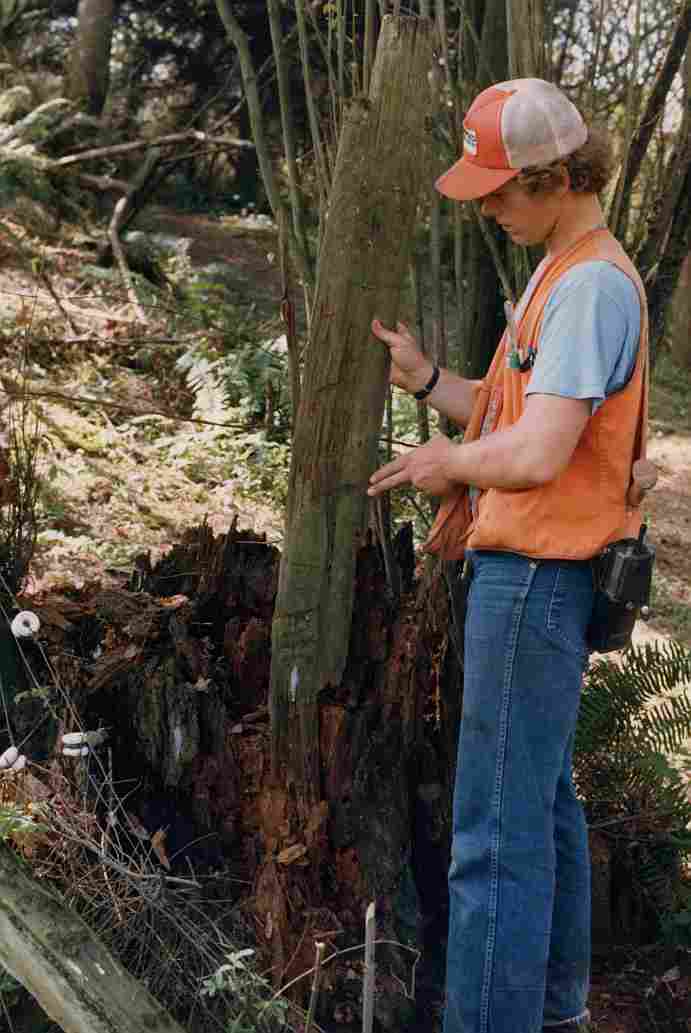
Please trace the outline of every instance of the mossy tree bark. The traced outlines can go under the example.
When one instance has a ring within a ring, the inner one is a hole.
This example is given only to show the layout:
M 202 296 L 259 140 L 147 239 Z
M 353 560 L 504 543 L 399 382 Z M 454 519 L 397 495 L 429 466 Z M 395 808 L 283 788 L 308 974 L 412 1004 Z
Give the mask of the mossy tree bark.
M 430 100 L 429 73 L 432 65 L 433 27 L 424 20 L 388 16 L 383 23 L 368 97 L 353 101 L 341 136 L 324 240 L 320 257 L 311 331 L 306 351 L 302 395 L 294 439 L 284 552 L 272 635 L 271 708 L 273 769 L 295 787 L 297 799 L 308 810 L 321 798 L 318 702 L 320 690 L 339 685 L 347 659 L 353 605 L 355 558 L 367 521 L 367 481 L 375 465 L 387 385 L 388 357 L 383 347 L 371 337 L 370 324 L 374 314 L 389 324 L 394 323 L 408 263 L 420 188 L 426 177 L 426 122 Z
M 0 842 L 0 963 L 27 988 L 48 1015 L 67 1033 L 163 1033 L 185 1033 L 140 983 L 133 979 L 109 953 L 87 925 L 33 878 L 8 847 Z

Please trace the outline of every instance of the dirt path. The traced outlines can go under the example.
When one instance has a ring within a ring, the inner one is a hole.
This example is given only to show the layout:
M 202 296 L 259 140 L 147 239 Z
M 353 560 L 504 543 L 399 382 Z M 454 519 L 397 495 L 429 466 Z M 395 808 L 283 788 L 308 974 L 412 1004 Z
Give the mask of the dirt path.
M 648 450 L 659 471 L 658 485 L 644 501 L 644 515 L 650 521 L 651 539 L 656 547 L 656 585 L 653 603 L 653 617 L 647 630 L 643 627 L 639 632 L 640 637 L 647 638 L 650 632 L 663 632 L 691 646 L 691 436 L 653 433 Z

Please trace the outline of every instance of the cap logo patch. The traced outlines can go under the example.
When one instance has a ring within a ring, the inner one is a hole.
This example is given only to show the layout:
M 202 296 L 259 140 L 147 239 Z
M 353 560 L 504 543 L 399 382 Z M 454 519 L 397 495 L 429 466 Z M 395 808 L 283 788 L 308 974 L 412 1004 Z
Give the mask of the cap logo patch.
M 475 131 L 464 127 L 464 151 L 470 155 L 474 156 L 477 155 L 477 135 Z

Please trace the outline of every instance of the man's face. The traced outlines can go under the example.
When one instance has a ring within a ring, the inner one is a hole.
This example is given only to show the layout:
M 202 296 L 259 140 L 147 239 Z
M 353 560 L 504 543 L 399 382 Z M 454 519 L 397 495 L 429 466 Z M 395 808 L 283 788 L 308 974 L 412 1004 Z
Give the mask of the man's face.
M 562 201 L 561 191 L 530 194 L 516 180 L 511 180 L 500 188 L 482 199 L 481 210 L 484 217 L 494 219 L 507 233 L 514 243 L 524 245 L 536 245 L 544 242 L 552 232 L 559 217 Z

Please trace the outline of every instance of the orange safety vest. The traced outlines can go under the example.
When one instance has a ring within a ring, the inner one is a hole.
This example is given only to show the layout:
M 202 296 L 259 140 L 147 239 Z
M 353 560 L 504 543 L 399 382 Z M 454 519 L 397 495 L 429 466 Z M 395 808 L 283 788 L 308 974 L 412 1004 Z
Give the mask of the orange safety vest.
M 545 305 L 555 283 L 570 267 L 585 261 L 608 261 L 623 271 L 636 284 L 641 304 L 641 327 L 639 349 L 633 373 L 625 387 L 608 397 L 590 419 L 565 470 L 549 483 L 527 490 L 515 491 L 493 488 L 483 491 L 477 502 L 477 514 L 474 518 L 466 485 L 442 501 L 424 550 L 438 553 L 445 559 L 461 559 L 466 548 L 515 552 L 537 558 L 579 560 L 592 558 L 608 543 L 627 537 L 637 537 L 641 521 L 638 510 L 629 508 L 626 501 L 634 460 L 645 452 L 648 399 L 648 324 L 646 298 L 642 281 L 622 247 L 605 228 L 590 231 L 547 265 L 517 326 L 519 349 L 526 354 L 530 345 L 539 352 L 539 340 Z M 490 368 L 481 385 L 463 440 L 468 443 L 485 433 L 509 427 L 518 421 L 524 410 L 526 389 L 532 372 L 508 368 L 506 358 L 510 346 L 508 329 L 502 338 Z

